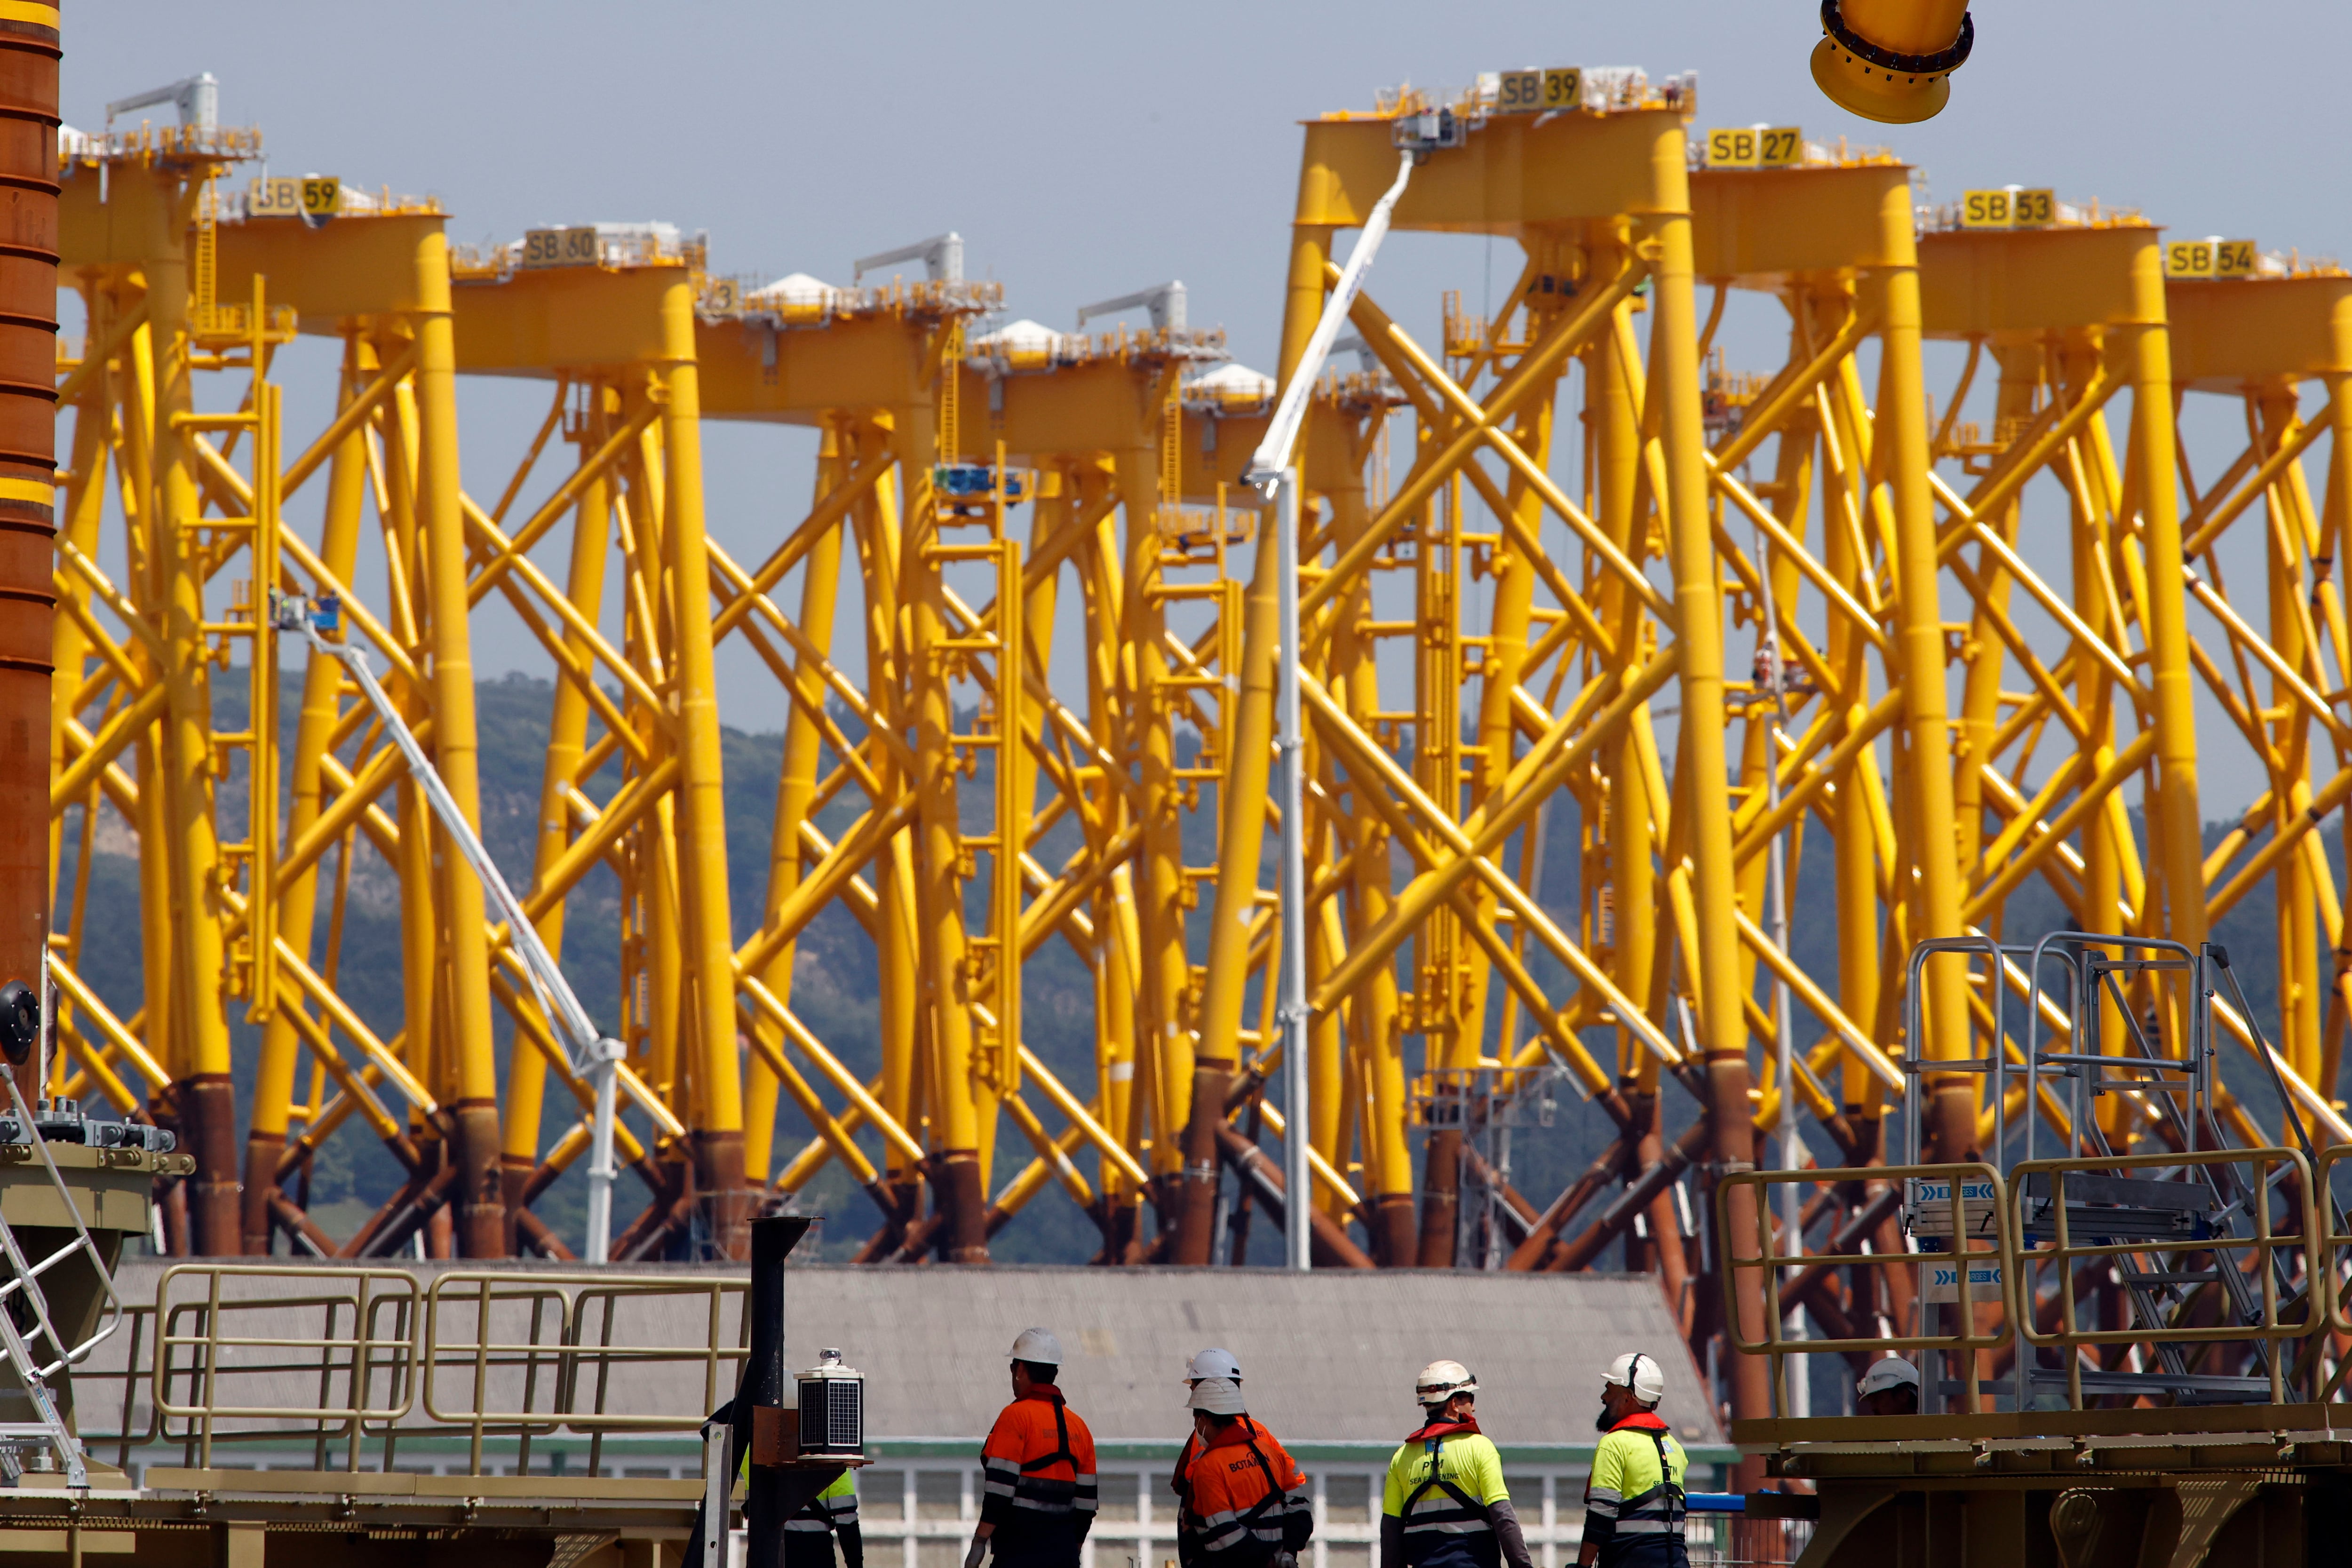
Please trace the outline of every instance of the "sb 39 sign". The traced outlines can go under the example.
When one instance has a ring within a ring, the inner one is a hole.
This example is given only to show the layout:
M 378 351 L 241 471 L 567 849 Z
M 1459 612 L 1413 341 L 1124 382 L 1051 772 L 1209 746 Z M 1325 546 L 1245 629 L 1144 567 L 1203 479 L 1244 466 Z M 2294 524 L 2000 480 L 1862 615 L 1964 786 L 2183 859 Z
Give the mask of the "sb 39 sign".
M 1582 98 L 1581 68 L 1554 68 L 1543 69 L 1524 69 L 1500 72 L 1497 82 L 1496 111 L 1505 114 L 1537 113 L 1580 108 Z

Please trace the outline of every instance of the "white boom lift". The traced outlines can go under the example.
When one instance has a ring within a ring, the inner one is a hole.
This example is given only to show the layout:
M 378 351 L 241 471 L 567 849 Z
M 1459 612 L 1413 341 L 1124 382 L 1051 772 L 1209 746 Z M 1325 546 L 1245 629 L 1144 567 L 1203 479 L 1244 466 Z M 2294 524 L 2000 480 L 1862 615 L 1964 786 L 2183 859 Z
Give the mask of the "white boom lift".
M 301 635 L 316 652 L 342 663 L 380 719 L 445 829 L 483 885 L 490 902 L 508 925 L 509 938 L 541 1009 L 562 1040 L 574 1072 L 594 1087 L 584 1260 L 596 1264 L 608 1261 L 612 1226 L 614 1130 L 618 1093 L 624 1089 L 656 1121 L 675 1127 L 675 1120 L 646 1086 L 624 1066 L 624 1045 L 598 1031 L 524 910 L 404 719 L 369 668 L 364 651 L 348 642 L 324 637 L 305 600 L 280 600 L 277 616 L 278 629 Z
M 1299 575 L 1300 477 L 1292 461 L 1307 400 L 1375 257 L 1416 163 L 1436 147 L 1459 144 L 1452 111 L 1433 111 L 1399 119 L 1395 132 L 1402 153 L 1397 179 L 1367 216 L 1337 286 L 1328 298 L 1309 342 L 1282 392 L 1265 435 L 1242 479 L 1278 505 L 1276 533 L 1280 557 L 1280 666 L 1277 701 L 1280 735 L 1282 821 L 1280 873 L 1281 988 L 1277 1015 L 1282 1031 L 1288 1129 L 1285 1138 L 1286 1267 L 1298 1271 L 1311 1268 L 1307 1028 L 1310 1013 L 1306 975 L 1303 737 L 1299 670 Z

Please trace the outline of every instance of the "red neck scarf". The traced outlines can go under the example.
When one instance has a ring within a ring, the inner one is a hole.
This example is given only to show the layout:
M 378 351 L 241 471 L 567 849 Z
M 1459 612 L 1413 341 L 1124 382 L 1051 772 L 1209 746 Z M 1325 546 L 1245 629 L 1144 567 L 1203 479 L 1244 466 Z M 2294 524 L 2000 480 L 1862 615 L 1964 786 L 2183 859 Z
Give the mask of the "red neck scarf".
M 1206 1440 L 1204 1447 L 1210 1448 L 1247 1444 L 1255 1438 L 1258 1430 L 1252 1420 L 1245 1415 L 1242 1415 L 1230 1426 L 1216 1433 Z
M 1664 1432 L 1669 1430 L 1666 1423 L 1653 1411 L 1639 1411 L 1616 1423 L 1611 1427 L 1612 1431 L 1628 1429 Z
M 1405 1439 L 1409 1443 L 1418 1443 L 1462 1435 L 1479 1435 L 1480 1429 L 1474 1415 L 1459 1422 L 1449 1422 L 1439 1418 L 1427 1421 Z
M 1066 1403 L 1056 1384 L 1033 1383 L 1026 1397 L 1043 1400 L 1058 1405 Z

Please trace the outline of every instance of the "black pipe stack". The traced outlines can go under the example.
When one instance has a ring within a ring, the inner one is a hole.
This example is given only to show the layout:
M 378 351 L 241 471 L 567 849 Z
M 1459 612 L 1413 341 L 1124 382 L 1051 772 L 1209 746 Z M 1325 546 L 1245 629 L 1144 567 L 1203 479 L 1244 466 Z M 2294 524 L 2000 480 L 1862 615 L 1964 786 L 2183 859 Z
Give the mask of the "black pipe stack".
M 784 1215 L 751 1221 L 749 1352 L 733 1405 L 729 1456 L 730 1476 L 751 1447 L 754 1407 L 785 1405 L 785 1260 L 814 1223 L 810 1217 Z M 748 1556 L 746 1568 L 782 1568 L 783 1523 L 791 1511 L 808 1500 L 799 1477 L 775 1467 L 755 1465 L 749 1467 L 745 1509 Z

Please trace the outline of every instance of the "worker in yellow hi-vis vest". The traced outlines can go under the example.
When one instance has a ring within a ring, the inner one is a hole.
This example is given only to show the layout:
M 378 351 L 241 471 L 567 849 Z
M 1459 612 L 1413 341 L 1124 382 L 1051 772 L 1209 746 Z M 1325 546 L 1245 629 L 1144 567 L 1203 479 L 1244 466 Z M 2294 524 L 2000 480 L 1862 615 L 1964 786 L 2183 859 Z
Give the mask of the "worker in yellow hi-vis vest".
M 1391 1457 L 1383 1490 L 1381 1568 L 1533 1568 L 1503 1477 L 1499 1455 L 1493 1442 L 1480 1432 L 1475 1414 L 1477 1380 L 1461 1363 L 1443 1359 L 1423 1369 L 1415 1384 L 1425 1419 Z
M 833 1542 L 838 1537 L 842 1568 L 863 1568 L 864 1557 L 853 1468 L 839 1477 L 783 1523 L 783 1568 L 835 1568 Z
M 1601 1410 L 1595 1426 L 1603 1432 L 1585 1492 L 1587 1512 L 1578 1560 L 1580 1568 L 1686 1568 L 1685 1503 L 1685 1455 L 1655 1411 L 1664 1393 L 1663 1369 L 1655 1358 L 1639 1352 L 1618 1356 L 1604 1380 Z

